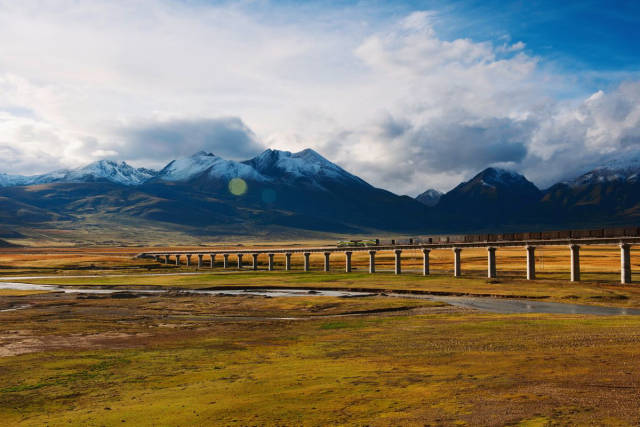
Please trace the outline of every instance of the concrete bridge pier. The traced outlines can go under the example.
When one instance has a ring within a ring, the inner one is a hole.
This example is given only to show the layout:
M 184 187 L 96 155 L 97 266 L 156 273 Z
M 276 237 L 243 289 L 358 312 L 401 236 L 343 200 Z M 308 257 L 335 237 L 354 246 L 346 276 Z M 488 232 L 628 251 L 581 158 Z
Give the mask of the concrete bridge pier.
M 495 278 L 497 277 L 496 266 L 496 248 L 494 247 L 489 247 L 487 248 L 488 256 L 488 278 Z
M 243 264 L 242 261 L 243 255 L 242 253 L 238 253 L 237 256 L 237 267 L 238 269 L 242 269 L 243 268 Z
M 164 262 L 165 264 L 169 264 L 169 260 L 170 256 L 168 255 L 164 255 Z
M 430 249 L 424 249 L 422 250 L 423 254 L 423 275 L 425 275 L 425 276 L 430 274 Z
M 330 270 L 330 252 L 324 252 L 324 272 L 329 272 Z
M 375 273 L 376 269 L 375 261 L 376 251 L 374 250 L 370 250 L 369 253 L 369 273 L 371 274 Z
M 620 243 L 621 255 L 621 284 L 628 284 L 632 282 L 631 267 L 630 251 L 631 247 L 630 245 L 625 243 Z
M 453 248 L 454 256 L 454 277 L 460 277 L 461 275 L 461 248 Z
M 290 271 L 291 269 L 291 259 L 292 253 L 285 253 L 285 269 L 286 271 Z
M 252 269 L 255 270 L 253 271 L 258 270 L 258 258 L 259 254 L 257 253 L 253 253 L 252 256 Z
M 274 269 L 274 255 L 273 253 L 269 253 L 268 256 L 268 271 L 273 271 Z
M 397 250 L 394 251 L 395 255 L 395 266 L 394 273 L 397 275 L 401 274 L 401 258 L 402 250 L 397 249 Z
M 527 280 L 535 280 L 536 276 L 535 252 L 535 246 L 526 245 L 527 257 L 526 266 L 527 276 Z
M 178 266 L 180 265 L 180 256 L 181 255 L 177 254 L 175 256 L 175 265 Z
M 348 251 L 346 252 L 345 253 L 345 270 L 348 274 L 349 273 L 352 271 L 352 267 L 351 260 L 352 252 Z
M 224 269 L 228 268 L 229 264 L 228 259 L 229 261 L 229 254 L 223 254 L 223 267 Z
M 202 268 L 203 262 L 203 254 L 197 254 L 197 260 L 198 258 L 197 265 L 198 269 Z
M 214 254 L 210 254 L 210 268 L 212 268 L 213 270 L 215 263 L 215 259 L 216 255 Z
M 304 271 L 307 272 L 310 270 L 310 254 L 309 252 L 305 252 L 303 253 L 304 259 Z
M 186 257 L 186 265 L 188 268 L 191 264 L 191 257 L 192 255 L 190 254 L 185 255 Z
M 571 281 L 574 282 L 580 281 L 580 255 L 579 257 L 580 246 L 576 244 L 570 244 L 571 264 Z

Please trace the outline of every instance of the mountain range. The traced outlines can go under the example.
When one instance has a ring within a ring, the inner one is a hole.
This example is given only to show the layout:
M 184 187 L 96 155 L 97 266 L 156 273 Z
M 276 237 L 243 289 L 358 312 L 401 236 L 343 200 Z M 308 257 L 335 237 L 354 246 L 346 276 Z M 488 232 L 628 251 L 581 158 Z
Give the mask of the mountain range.
M 159 233 L 178 230 L 200 239 L 226 235 L 282 235 L 311 232 L 350 234 L 363 234 L 385 232 L 418 234 L 578 227 L 636 223 L 640 212 L 640 158 L 621 162 L 611 162 L 573 179 L 542 190 L 516 172 L 490 167 L 445 194 L 429 189 L 415 199 L 376 188 L 310 149 L 295 153 L 270 149 L 253 158 L 245 161 L 228 160 L 203 151 L 170 162 L 159 171 L 133 167 L 126 163 L 101 160 L 80 168 L 60 170 L 45 174 L 30 176 L 0 174 L 0 238 L 14 238 L 24 230 L 75 229 L 77 233 L 108 226 L 115 230 L 129 226 L 133 235 L 138 230 L 154 230 Z
M 0 221 L 6 231 L 21 227 L 56 228 L 89 221 L 107 221 L 111 224 L 132 224 L 159 229 L 179 229 L 196 236 L 243 235 L 268 235 L 272 232 L 282 235 L 304 231 L 339 233 L 365 233 L 382 230 L 409 232 L 421 229 L 426 208 L 408 196 L 401 196 L 374 187 L 309 149 L 295 153 L 268 149 L 257 157 L 241 162 L 227 160 L 210 153 L 202 152 L 172 161 L 159 171 L 136 169 L 124 162 L 99 161 L 78 169 L 64 170 L 36 176 L 0 175 Z M 238 191 L 230 191 L 230 181 L 236 178 L 243 180 Z
M 497 168 L 487 168 L 468 181 L 464 182 L 445 194 L 437 196 L 437 203 L 430 200 L 424 201 L 425 195 L 433 194 L 430 189 L 415 199 L 432 207 L 427 215 L 435 230 L 442 232 L 460 232 L 514 230 L 538 230 L 548 228 L 582 228 L 637 224 L 640 220 L 640 157 L 611 161 L 571 180 L 557 183 L 546 189 L 540 189 L 522 175 L 515 172 Z

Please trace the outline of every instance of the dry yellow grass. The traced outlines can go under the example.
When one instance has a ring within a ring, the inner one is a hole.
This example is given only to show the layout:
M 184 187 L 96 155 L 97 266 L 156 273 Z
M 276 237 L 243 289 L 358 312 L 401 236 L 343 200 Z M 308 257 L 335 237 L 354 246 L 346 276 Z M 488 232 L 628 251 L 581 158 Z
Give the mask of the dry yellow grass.
M 0 309 L 27 307 L 0 313 L 0 418 L 10 425 L 122 425 L 186 425 L 355 425 L 638 425 L 640 373 L 638 366 L 639 320 L 637 316 L 602 317 L 577 315 L 500 315 L 439 306 L 424 301 L 376 297 L 346 299 L 310 296 L 291 298 L 205 296 L 179 292 L 135 298 L 56 294 L 33 295 L 19 291 L 0 293 Z M 450 250 L 431 251 L 432 277 L 421 277 L 422 254 L 418 251 L 403 252 L 404 275 L 392 275 L 393 252 L 378 252 L 378 275 L 367 275 L 367 252 L 353 254 L 354 273 L 344 274 L 344 255 L 332 254 L 332 273 L 322 274 L 323 255 L 311 256 L 313 273 L 302 273 L 302 254 L 293 256 L 294 273 L 283 271 L 284 255 L 276 256 L 278 272 L 268 273 L 204 268 L 208 275 L 147 275 L 147 270 L 166 273 L 195 271 L 195 267 L 164 265 L 148 259 L 133 259 L 138 247 L 8 250 L 0 252 L 0 275 L 60 275 L 30 282 L 91 286 L 167 286 L 184 290 L 232 286 L 342 287 L 517 296 L 528 295 L 552 301 L 640 307 L 640 285 L 619 286 L 619 251 L 618 247 L 585 247 L 582 252 L 583 283 L 568 283 L 569 248 L 538 248 L 538 281 L 524 281 L 525 251 L 521 248 L 498 249 L 498 280 L 486 280 L 486 249 L 462 250 L 463 278 L 452 278 L 453 255 Z M 631 259 L 635 272 L 640 261 L 634 251 Z M 263 269 L 268 258 L 264 254 L 259 260 Z
M 228 249 L 231 255 L 229 259 L 231 266 L 237 266 L 237 258 L 233 251 L 240 249 L 247 250 L 249 246 L 221 246 L 211 247 L 173 247 L 155 248 L 147 247 L 61 248 L 21 248 L 0 250 L 0 274 L 10 274 L 20 271 L 47 271 L 59 269 L 68 270 L 94 268 L 163 268 L 163 264 L 147 259 L 133 259 L 136 254 L 147 251 L 192 251 L 196 253 L 210 249 Z M 618 281 L 620 262 L 620 249 L 616 246 L 584 246 L 581 250 L 581 269 L 584 279 Z M 550 246 L 536 248 L 536 265 L 538 277 L 550 279 L 569 279 L 569 248 Z M 524 248 L 497 248 L 497 276 L 508 277 L 524 277 L 526 273 L 526 253 Z M 487 275 L 487 251 L 483 248 L 471 248 L 462 250 L 462 275 L 477 276 Z M 453 274 L 453 252 L 448 249 L 431 251 L 430 258 L 431 271 L 435 274 Z M 420 250 L 403 250 L 402 263 L 404 273 L 420 273 L 422 266 L 422 254 Z M 394 270 L 394 254 L 390 251 L 379 251 L 376 256 L 377 271 Z M 353 252 L 352 259 L 353 268 L 361 270 L 368 268 L 368 253 L 364 252 Z M 332 269 L 345 269 L 345 256 L 339 252 L 331 255 Z M 325 259 L 321 253 L 312 253 L 310 257 L 312 270 L 321 270 Z M 637 272 L 640 268 L 640 254 L 632 249 L 631 256 L 632 270 Z M 293 254 L 292 265 L 294 269 L 302 269 L 303 261 L 303 254 Z M 278 270 L 284 267 L 284 254 L 276 254 L 275 260 Z M 269 245 L 265 243 L 254 247 L 264 249 L 271 247 L 279 247 L 286 242 L 276 242 Z M 268 259 L 266 254 L 261 254 L 258 259 L 260 265 L 265 266 Z M 251 263 L 251 257 L 246 254 L 243 259 L 245 266 Z M 327 242 L 309 242 L 308 246 Z M 216 261 L 221 262 L 222 257 L 218 256 Z M 304 243 L 299 243 L 297 247 L 301 247 Z
M 498 315 L 431 306 L 420 302 L 378 298 L 348 299 L 318 297 L 272 298 L 194 296 L 115 299 L 108 296 L 90 299 L 67 295 L 31 296 L 32 308 L 0 314 L 4 329 L 0 335 L 0 416 L 7 425 L 330 425 L 496 425 L 638 425 L 640 318 L 563 315 Z M 410 309 L 392 313 L 343 316 L 349 312 L 381 307 Z M 270 316 L 301 318 L 297 320 L 274 319 Z

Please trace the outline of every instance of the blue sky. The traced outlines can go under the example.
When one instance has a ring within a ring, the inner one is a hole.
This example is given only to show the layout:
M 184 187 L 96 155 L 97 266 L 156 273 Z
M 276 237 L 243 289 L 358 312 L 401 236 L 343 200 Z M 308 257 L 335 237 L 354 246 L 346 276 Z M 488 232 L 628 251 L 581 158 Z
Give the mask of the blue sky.
M 103 158 L 125 160 L 135 165 L 158 167 L 172 159 L 204 149 L 230 158 L 245 159 L 268 147 L 295 151 L 310 147 L 373 184 L 400 193 L 415 195 L 431 187 L 446 191 L 488 165 L 518 170 L 542 187 L 573 176 L 612 159 L 623 158 L 640 150 L 640 7 L 638 2 L 560 2 L 544 1 L 304 2 L 256 0 L 223 3 L 201 0 L 25 0 L 20 2 L 0 0 L 0 157 L 6 160 L 0 172 L 27 174 L 80 165 Z
M 304 10 L 310 15 L 318 9 L 349 10 L 360 10 L 382 21 L 401 16 L 417 10 L 432 10 L 439 14 L 440 19 L 435 26 L 441 36 L 448 40 L 467 37 L 480 41 L 507 38 L 514 40 L 526 40 L 527 48 L 536 54 L 558 61 L 568 68 L 588 70 L 617 71 L 624 69 L 637 72 L 640 67 L 640 35 L 638 29 L 640 22 L 640 1 L 595 1 L 591 0 L 562 2 L 550 0 L 508 1 L 486 0 L 432 0 L 428 1 L 378 1 L 306 2 L 302 5 L 296 1 L 279 1 L 275 3 L 290 8 Z M 273 3 L 263 3 L 261 9 L 264 13 L 273 7 Z
M 438 2 L 434 7 L 442 12 L 444 19 L 440 31 L 450 37 L 470 37 L 477 40 L 507 38 L 526 41 L 527 50 L 567 72 L 583 73 L 583 83 L 591 89 L 601 88 L 602 83 L 616 84 L 620 78 L 637 76 L 640 66 L 640 1 L 577 1 L 569 2 L 547 1 L 460 1 L 456 2 Z M 413 7 L 421 7 L 418 2 Z

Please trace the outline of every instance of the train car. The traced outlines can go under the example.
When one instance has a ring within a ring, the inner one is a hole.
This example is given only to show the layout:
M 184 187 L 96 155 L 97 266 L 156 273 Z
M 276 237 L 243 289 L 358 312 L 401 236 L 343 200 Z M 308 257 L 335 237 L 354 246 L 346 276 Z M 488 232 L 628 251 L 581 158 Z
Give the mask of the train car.
M 604 237 L 604 229 L 597 229 L 593 230 L 589 230 L 589 237 L 600 238 Z
M 523 233 L 523 240 L 541 240 L 542 238 L 542 233 L 540 232 L 526 232 L 528 233 Z
M 377 242 L 374 240 L 350 240 L 346 241 L 340 241 L 337 243 L 337 247 L 363 247 L 376 246 Z
M 494 233 L 467 234 L 455 235 L 438 235 L 429 237 L 413 238 L 397 240 L 391 240 L 391 245 L 410 245 L 433 244 L 464 243 L 474 243 L 508 241 L 548 240 L 599 238 L 632 237 L 640 237 L 640 227 L 613 227 L 611 228 L 539 231 L 535 232 L 516 232 Z
M 608 228 L 604 230 L 604 237 L 608 237 L 609 238 L 613 237 L 617 237 L 623 234 L 624 234 L 624 228 Z

